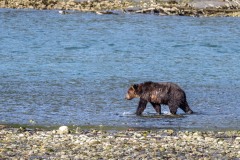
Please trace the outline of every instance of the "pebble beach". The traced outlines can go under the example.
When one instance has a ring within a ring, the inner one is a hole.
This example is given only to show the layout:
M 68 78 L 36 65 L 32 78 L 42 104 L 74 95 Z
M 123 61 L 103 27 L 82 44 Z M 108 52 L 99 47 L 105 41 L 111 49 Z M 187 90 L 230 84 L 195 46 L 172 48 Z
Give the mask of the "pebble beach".
M 177 159 L 181 160 L 190 159 L 231 159 L 235 160 L 240 159 L 240 131 L 176 131 L 171 129 L 157 130 L 137 129 L 115 130 L 83 129 L 79 128 L 70 130 L 66 127 L 61 128 L 54 130 L 47 130 L 15 128 L 10 128 L 5 126 L 0 129 L 0 159 L 18 159 L 22 160 L 27 159 L 67 159 L 71 160 L 90 159 Z
M 106 127 L 107 129 L 99 127 L 71 127 L 65 126 L 49 128 L 39 128 L 35 127 L 36 122 L 27 118 L 33 110 L 37 108 L 33 115 L 39 115 L 52 119 L 51 114 L 44 116 L 48 111 L 61 111 L 55 114 L 64 115 L 63 112 L 69 113 L 70 117 L 72 112 L 82 112 L 82 108 L 74 110 L 74 106 L 83 99 L 78 99 L 79 95 L 87 93 L 86 97 L 90 95 L 89 101 L 92 102 L 92 93 L 96 92 L 95 87 L 102 83 L 105 79 L 98 80 L 98 76 L 86 79 L 88 84 L 89 79 L 97 80 L 98 84 L 87 91 L 83 88 L 85 81 L 78 81 L 78 77 L 71 78 L 70 73 L 77 76 L 77 73 L 68 71 L 69 73 L 64 81 L 60 83 L 60 80 L 55 82 L 56 77 L 52 76 L 53 82 L 50 81 L 47 74 L 43 76 L 45 79 L 38 81 L 39 75 L 43 75 L 42 68 L 34 70 L 28 71 L 33 66 L 38 66 L 34 64 L 30 64 L 23 73 L 24 77 L 18 77 L 24 81 L 14 82 L 15 76 L 9 76 L 9 70 L 7 67 L 4 73 L 5 77 L 3 85 L 1 87 L 5 89 L 2 93 L 3 97 L 2 106 L 14 106 L 5 111 L 10 113 L 0 121 L 8 123 L 5 118 L 13 119 L 13 113 L 16 113 L 15 117 L 19 117 L 27 115 L 26 118 L 32 126 L 24 127 L 20 125 L 13 126 L 0 124 L 0 160 L 61 160 L 116 160 L 149 160 L 147 159 L 160 160 L 210 160 L 214 159 L 227 160 L 240 160 L 240 132 L 239 128 L 234 128 L 237 130 L 194 130 L 190 128 L 189 130 L 173 129 L 137 128 L 124 128 L 116 128 Z M 171 1 L 167 2 L 163 1 L 142 1 L 138 3 L 131 1 L 111 1 L 105 0 L 101 1 L 97 0 L 83 1 L 38 0 L 0 0 L 0 8 L 28 9 L 49 10 L 59 10 L 58 14 L 73 14 L 76 12 L 93 12 L 97 14 L 121 14 L 129 13 L 152 14 L 162 16 L 176 16 L 211 17 L 240 17 L 240 2 L 237 0 L 219 0 L 199 1 L 195 0 L 191 1 Z M 183 35 L 182 40 L 192 36 L 196 41 L 200 47 L 200 51 L 205 51 L 207 50 L 216 51 L 216 53 L 211 53 L 216 60 L 216 66 L 221 66 L 225 61 L 230 64 L 223 67 L 217 67 L 217 71 L 224 70 L 219 74 L 215 75 L 213 72 L 209 72 L 209 78 L 204 80 L 212 82 L 216 77 L 223 78 L 222 84 L 229 84 L 228 78 L 237 72 L 237 68 L 231 68 L 234 64 L 238 64 L 236 60 L 229 60 L 229 56 L 233 59 L 239 58 L 230 54 L 223 54 L 225 49 L 229 52 L 237 51 L 237 45 L 235 36 L 226 36 L 226 39 L 220 40 L 215 43 L 209 43 L 213 40 L 208 38 L 205 43 L 196 40 L 192 34 L 177 34 L 181 29 L 177 32 L 173 31 L 174 35 Z M 15 61 L 7 62 L 14 57 L 10 54 L 26 55 L 16 59 L 16 64 L 19 60 L 29 60 L 25 57 L 35 57 L 29 53 L 38 50 L 40 57 L 41 47 L 42 43 L 29 43 L 33 50 L 26 50 L 22 49 L 25 44 L 25 39 L 21 39 L 27 34 L 20 32 L 15 33 L 18 29 L 16 26 L 12 25 L 25 19 L 25 14 L 19 13 L 13 13 L 8 12 L 2 15 L 6 17 L 4 22 L 9 22 L 13 16 L 18 14 L 22 16 L 11 23 L 7 23 L 6 28 L 10 26 L 15 27 L 10 33 L 11 37 L 5 36 L 9 41 L 2 41 L 3 46 L 8 46 L 9 42 L 13 43 L 5 51 L 7 59 L 3 66 L 11 66 Z M 206 103 L 200 102 L 206 99 L 205 95 L 193 93 L 195 97 L 201 97 L 194 103 L 199 106 L 209 104 L 213 106 L 217 106 L 213 113 L 217 112 L 217 116 L 222 116 L 220 107 L 223 103 L 216 103 L 210 99 L 217 95 L 216 101 L 225 102 L 225 97 L 229 97 L 230 94 L 225 94 L 224 91 L 234 91 L 230 97 L 231 102 L 235 101 L 238 93 L 237 82 L 232 86 L 226 88 L 210 87 L 208 83 L 202 85 L 206 87 L 198 86 L 197 91 L 202 90 L 207 92 L 203 94 L 211 93 L 207 97 Z M 199 29 L 195 31 L 202 31 L 201 38 L 205 36 L 213 37 L 221 33 L 230 33 L 237 35 L 238 31 L 231 19 L 224 19 L 221 21 L 209 21 L 203 18 L 203 20 L 192 24 L 198 24 L 191 31 L 185 30 L 191 32 L 197 28 L 203 27 L 208 28 L 212 24 L 218 23 L 217 30 L 222 32 L 209 32 L 202 34 L 206 31 L 215 29 L 210 28 L 206 30 Z M 51 54 L 46 54 L 44 58 L 40 58 L 41 61 L 39 66 L 45 68 L 45 61 L 48 61 L 48 57 L 51 57 L 49 64 L 53 66 L 60 63 L 67 64 L 71 63 L 64 63 L 64 57 L 70 57 L 69 61 L 73 60 L 80 51 L 88 52 L 90 50 L 97 50 L 97 48 L 86 47 L 84 42 L 81 49 L 81 45 L 63 47 L 59 49 L 59 53 L 68 53 L 52 58 Z M 51 29 L 46 32 L 45 28 L 43 27 L 45 23 L 39 23 L 43 20 L 41 20 L 31 23 L 32 28 L 38 25 L 44 29 L 35 30 L 30 28 L 28 33 L 35 33 L 29 39 L 34 39 L 37 37 L 46 37 L 43 33 L 49 36 L 49 41 L 55 41 L 55 35 L 46 33 L 53 33 Z M 232 121 L 228 121 L 227 125 L 223 125 L 220 120 L 219 125 L 228 126 L 232 124 L 238 127 L 238 114 L 229 114 L 237 111 L 234 107 L 236 103 L 232 103 L 230 108 L 228 114 Z M 98 106 L 109 106 L 115 103 L 117 100 L 115 95 L 119 95 L 119 92 L 113 92 L 113 98 L 109 97 L 112 101 L 107 105 L 103 99 L 104 95 L 95 101 L 104 101 Z M 99 93 L 103 94 L 108 88 L 112 89 L 117 79 L 110 77 L 107 82 L 108 86 L 100 89 Z M 166 48 L 181 49 L 186 49 L 191 44 L 189 39 L 189 41 L 184 42 L 182 46 L 171 44 Z M 49 104 L 56 104 L 56 107 L 66 103 L 72 106 L 63 108 L 68 110 L 61 110 L 61 106 L 49 110 L 39 107 L 47 105 L 47 109 L 53 107 Z M 107 56 L 98 52 L 89 59 L 89 64 L 83 63 L 84 66 L 92 66 L 96 60 L 91 59 L 99 55 Z M 24 61 L 15 67 L 10 71 L 15 70 L 14 75 L 20 75 L 18 70 L 19 66 L 25 66 L 29 61 Z M 56 26 L 64 26 L 67 19 L 61 15 Z M 202 59 L 196 56 L 192 58 L 196 65 L 201 60 L 211 59 L 208 56 Z M 208 123 L 216 117 L 209 114 L 207 120 L 204 116 L 201 120 Z M 14 109 L 20 106 L 32 106 L 32 108 L 24 107 L 20 108 L 22 115 L 20 115 Z M 16 48 L 8 49 L 15 45 L 13 39 L 18 39 L 21 45 L 16 45 Z M 195 67 L 199 73 L 208 73 L 209 65 L 206 65 L 208 70 L 198 70 L 199 67 Z M 95 26 L 95 19 L 87 28 L 92 31 Z M 65 92 L 49 99 L 53 92 L 58 93 L 61 91 Z M 98 35 L 91 41 L 93 47 L 97 43 Z M 52 53 L 52 47 L 45 47 L 43 51 Z M 78 31 L 77 29 L 70 32 L 74 35 L 82 35 L 82 32 L 73 32 Z M 100 66 L 94 66 L 92 71 L 83 74 L 98 73 L 94 69 Z M 231 23 L 230 30 L 233 32 L 227 32 L 226 25 L 230 22 Z M 25 75 L 29 75 L 30 78 L 29 83 L 25 83 Z M 123 55 L 136 52 L 138 49 L 131 52 L 123 50 Z M 89 111 L 84 112 L 91 118 L 92 116 L 90 108 Z M 203 79 L 200 74 L 192 81 Z M 140 56 L 135 64 L 142 62 L 142 57 Z M 122 86 L 129 82 L 123 82 L 118 90 L 122 91 Z M 233 72 L 229 72 L 225 77 L 225 71 L 229 71 L 229 66 Z M 60 38 L 59 43 L 70 35 L 66 34 L 66 37 Z M 83 103 L 79 103 L 78 106 L 85 106 L 87 100 Z M 77 94 L 72 97 L 67 95 L 72 92 Z M 110 44 L 110 48 L 117 44 L 116 41 Z M 113 117 L 116 116 L 121 118 L 117 112 L 110 112 L 115 113 Z M 219 52 L 222 54 L 221 57 L 214 56 Z M 230 82 L 240 78 L 234 76 Z M 27 14 L 34 17 L 41 14 Z M 69 44 L 74 41 L 79 41 L 82 39 L 73 39 Z M 73 24 L 70 19 L 68 22 L 70 27 Z M 168 23 L 177 24 L 172 19 Z M 42 85 L 42 81 L 52 83 Z M 229 117 L 225 115 L 221 120 L 225 120 Z M 120 73 L 117 77 L 122 80 L 122 75 Z M 103 42 L 108 42 L 109 37 L 103 40 Z M 45 44 L 45 38 L 39 40 Z M 32 81 L 32 77 L 37 79 L 37 82 Z M 24 92 L 31 87 L 31 92 Z M 170 39 L 169 42 L 173 40 L 168 37 L 164 37 L 164 39 Z M 108 20 L 110 25 L 115 21 Z M 136 61 L 134 57 L 128 61 Z M 59 70 L 56 66 L 55 70 L 57 74 Z M 178 72 L 174 67 L 171 71 Z M 59 71 L 59 77 L 64 76 Z M 63 33 L 66 31 L 55 29 Z M 62 121 L 60 116 L 60 124 L 64 124 Z M 121 59 L 114 63 L 119 64 Z M 62 68 L 67 68 L 68 66 L 63 65 Z M 183 59 L 188 59 L 188 54 Z M 107 65 L 112 66 L 112 63 L 107 63 Z M 66 101 L 61 99 L 66 96 Z M 84 19 L 90 18 L 84 15 Z M 164 19 L 161 19 L 161 23 L 164 23 Z M 79 64 L 76 60 L 73 64 Z M 21 99 L 22 93 L 26 93 Z M 107 68 L 100 71 L 107 71 Z M 188 73 L 195 73 L 194 70 Z M 19 90 L 14 89 L 20 86 Z M 128 105 L 121 105 L 123 108 Z M 136 24 L 141 24 L 142 20 Z M 142 38 L 141 42 L 146 42 Z M 86 44 L 90 43 L 86 39 Z M 179 63 L 178 58 L 175 62 Z M 63 90 L 64 86 L 68 89 Z M 114 29 L 112 33 L 117 32 Z M 160 38 L 155 41 L 161 41 Z M 233 47 L 227 47 L 233 44 Z M 212 61 L 208 64 L 214 64 Z M 214 33 L 209 35 L 206 33 Z M 109 71 L 108 75 L 112 75 Z M 59 99 L 60 103 L 56 103 Z M 116 102 L 116 106 L 120 105 Z M 91 33 L 98 33 L 96 32 L 88 32 Z M 70 66 L 75 68 L 75 65 Z M 138 38 L 142 36 L 135 36 Z M 84 91 L 79 93 L 82 89 Z M 46 100 L 42 102 L 45 97 Z M 133 20 L 129 18 L 129 21 Z M 23 23 L 30 21 L 24 21 Z M 150 47 L 145 50 L 149 50 Z M 16 121 L 20 120 L 16 118 Z M 185 76 L 188 77 L 187 73 Z M 96 111 L 101 112 L 101 110 Z M 43 118 L 41 120 L 46 120 Z

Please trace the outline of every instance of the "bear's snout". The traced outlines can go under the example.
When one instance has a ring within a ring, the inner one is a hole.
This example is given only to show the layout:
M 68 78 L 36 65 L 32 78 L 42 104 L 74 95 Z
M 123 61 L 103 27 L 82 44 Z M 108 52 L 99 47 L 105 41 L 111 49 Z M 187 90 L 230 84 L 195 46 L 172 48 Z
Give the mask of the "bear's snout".
M 126 94 L 125 97 L 126 100 L 131 100 L 132 98 L 128 95 L 130 94 Z

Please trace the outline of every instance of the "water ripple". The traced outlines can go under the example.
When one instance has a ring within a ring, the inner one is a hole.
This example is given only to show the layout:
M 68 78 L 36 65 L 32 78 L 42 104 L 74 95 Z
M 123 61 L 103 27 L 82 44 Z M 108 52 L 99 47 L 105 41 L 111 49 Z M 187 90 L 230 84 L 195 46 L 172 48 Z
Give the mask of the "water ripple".
M 239 70 L 240 66 L 239 39 L 240 32 L 239 19 L 226 17 L 222 18 L 171 17 L 135 14 L 114 16 L 101 16 L 91 13 L 79 13 L 66 15 L 60 15 L 55 11 L 17 10 L 0 9 L 0 69 L 1 73 L 0 80 L 0 123 L 6 123 L 31 124 L 32 120 L 39 125 L 100 125 L 159 128 L 198 128 L 207 129 L 218 128 L 222 129 L 231 128 L 239 129 L 240 118 L 239 111 L 240 77 Z M 150 80 L 156 81 L 172 81 L 178 83 L 186 92 L 189 103 L 196 114 L 186 116 L 180 109 L 178 112 L 182 118 L 171 118 L 165 115 L 170 112 L 167 106 L 162 107 L 164 117 L 154 117 L 154 109 L 149 104 L 142 118 L 134 115 L 139 100 L 126 101 L 124 98 L 127 88 L 132 84 Z

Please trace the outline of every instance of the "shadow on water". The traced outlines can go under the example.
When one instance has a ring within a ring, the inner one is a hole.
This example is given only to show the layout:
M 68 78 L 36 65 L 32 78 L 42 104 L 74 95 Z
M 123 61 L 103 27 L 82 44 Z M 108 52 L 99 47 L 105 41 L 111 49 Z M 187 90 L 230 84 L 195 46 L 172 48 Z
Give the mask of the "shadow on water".
M 166 119 L 169 118 L 167 119 L 179 118 L 183 118 L 186 116 L 179 114 L 181 115 L 175 114 L 177 115 L 169 114 L 165 114 L 157 115 L 159 114 L 147 113 L 149 114 L 145 114 L 141 116 L 139 116 L 139 118 L 150 119 L 154 118 L 155 119 Z

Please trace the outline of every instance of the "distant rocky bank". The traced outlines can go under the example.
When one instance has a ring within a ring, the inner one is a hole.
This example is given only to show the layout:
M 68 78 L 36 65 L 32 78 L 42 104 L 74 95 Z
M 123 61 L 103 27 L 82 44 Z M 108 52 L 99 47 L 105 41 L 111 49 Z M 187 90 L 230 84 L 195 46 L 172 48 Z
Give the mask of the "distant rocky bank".
M 140 0 L 79 0 L 0 0 L 0 8 L 9 8 L 20 9 L 24 8 L 44 10 L 48 9 L 61 10 L 71 10 L 85 12 L 95 12 L 99 14 L 116 14 L 120 12 L 143 13 L 147 14 L 166 15 L 192 16 L 196 17 L 219 16 L 223 16 L 240 17 L 240 0 Z M 67 12 L 60 12 L 63 13 L 69 13 Z

